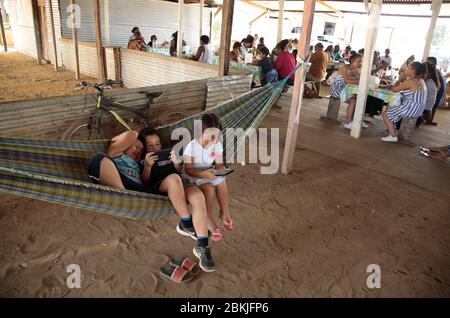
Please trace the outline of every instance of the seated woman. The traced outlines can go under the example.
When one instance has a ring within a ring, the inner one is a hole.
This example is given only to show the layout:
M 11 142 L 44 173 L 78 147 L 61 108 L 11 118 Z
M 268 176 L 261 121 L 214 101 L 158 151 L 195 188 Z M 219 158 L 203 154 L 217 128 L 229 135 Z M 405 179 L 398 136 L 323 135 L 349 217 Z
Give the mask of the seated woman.
M 439 78 L 438 78 L 435 65 L 430 63 L 426 62 L 427 71 L 424 77 L 426 87 L 427 91 L 427 95 L 425 107 L 423 114 L 423 118 L 426 122 L 430 122 L 431 118 L 433 107 L 436 101 L 438 91 L 439 83 Z
M 192 58 L 193 60 L 206 63 L 212 64 L 212 53 L 211 48 L 209 44 L 210 38 L 206 35 L 202 35 L 200 38 L 200 44 L 201 44 L 196 53 Z
M 244 63 L 244 61 L 242 57 L 241 56 L 241 48 L 242 44 L 239 42 L 235 42 L 233 45 L 232 50 L 229 54 L 229 59 L 230 61 L 234 61 L 240 63 Z
M 340 94 L 344 89 L 347 84 L 353 84 L 357 85 L 359 82 L 359 77 L 360 75 L 359 70 L 361 66 L 362 62 L 362 56 L 358 54 L 353 54 L 349 60 L 350 64 L 343 65 L 339 70 L 338 74 L 331 84 L 330 89 L 332 96 L 336 98 L 340 98 Z M 352 97 L 345 102 L 348 103 L 346 124 L 343 126 L 348 129 L 352 129 L 352 126 L 354 111 L 356 104 L 356 97 Z M 362 122 L 362 128 L 368 128 L 368 125 Z
M 426 72 L 426 67 L 425 63 L 413 62 L 407 68 L 405 72 L 406 79 L 401 82 L 396 84 L 392 89 L 393 92 L 398 92 L 403 91 L 403 98 L 400 106 L 388 106 L 387 110 L 383 112 L 383 119 L 388 130 L 389 135 L 380 139 L 383 141 L 390 142 L 398 142 L 398 139 L 394 125 L 403 118 L 417 118 L 421 116 L 425 107 L 427 95 L 426 86 L 423 77 Z
M 127 47 L 129 49 L 142 51 L 146 51 L 147 50 L 147 46 L 144 39 L 139 31 L 136 31 L 134 34 L 134 39 L 130 40 Z
M 200 267 L 205 271 L 209 272 L 214 271 L 215 267 L 208 242 L 208 223 L 206 205 L 204 196 L 198 188 L 186 181 L 182 181 L 180 176 L 181 168 L 181 160 L 177 161 L 175 154 L 172 151 L 168 162 L 158 161 L 157 152 L 162 150 L 162 146 L 160 137 L 152 127 L 147 127 L 140 131 L 138 139 L 145 145 L 145 156 L 142 177 L 143 183 L 147 185 L 155 192 L 161 192 L 167 194 L 175 210 L 181 219 L 176 228 L 177 232 L 184 236 L 189 236 L 197 241 L 197 247 L 194 248 L 194 255 L 200 259 Z M 189 212 L 186 201 L 192 205 L 192 217 Z
M 158 188 L 145 185 L 141 178 L 141 169 L 138 163 L 141 159 L 144 148 L 143 142 L 138 139 L 138 133 L 135 131 L 127 131 L 113 138 L 105 153 L 99 153 L 93 156 L 89 162 L 88 169 L 88 175 L 94 182 L 120 189 L 126 189 L 156 194 L 163 192 L 168 193 L 169 199 L 180 217 L 185 220 L 178 232 L 184 235 L 193 237 L 198 240 L 198 246 L 195 248 L 200 256 L 200 265 L 203 270 L 208 271 L 214 271 L 214 265 L 208 245 L 207 228 L 205 233 L 201 222 L 207 223 L 206 218 L 206 207 L 204 207 L 204 199 L 197 197 L 192 201 L 200 202 L 198 206 L 203 202 L 203 209 L 196 209 L 194 212 L 198 221 L 198 238 L 191 221 L 189 224 L 190 215 L 188 211 L 184 190 L 178 175 L 170 176 L 160 183 Z M 146 161 L 150 161 L 155 158 L 146 157 Z M 202 235 L 206 235 L 205 239 Z
M 278 80 L 283 80 L 295 69 L 296 65 L 296 60 L 292 54 L 288 50 L 289 40 L 285 39 L 278 43 L 276 47 L 277 51 L 277 55 L 274 66 L 278 73 Z M 291 77 L 287 80 L 286 84 L 292 86 L 295 80 L 295 73 L 290 76 Z

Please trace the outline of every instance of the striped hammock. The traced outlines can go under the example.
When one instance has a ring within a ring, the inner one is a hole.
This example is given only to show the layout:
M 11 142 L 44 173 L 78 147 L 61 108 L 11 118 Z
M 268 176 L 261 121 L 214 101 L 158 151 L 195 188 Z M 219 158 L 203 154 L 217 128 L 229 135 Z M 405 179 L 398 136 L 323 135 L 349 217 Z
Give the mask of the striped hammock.
M 86 209 L 118 216 L 136 218 L 155 216 L 163 216 L 175 213 L 167 197 L 126 190 L 121 190 L 101 185 L 91 183 L 87 175 L 87 162 L 95 153 L 105 151 L 109 143 L 109 140 L 91 141 L 67 141 L 0 137 L 0 191 L 8 193 L 79 208 Z M 214 113 L 220 118 L 223 128 L 241 128 L 245 129 L 258 127 L 261 122 L 279 96 L 286 81 L 280 81 L 246 93 L 234 99 L 220 104 L 204 112 L 179 121 L 169 126 L 165 126 L 158 129 L 163 144 L 170 142 L 171 133 L 173 129 L 183 127 L 189 129 L 192 135 L 194 130 L 194 120 L 200 118 L 203 113 Z M 245 133 L 236 134 L 234 147 L 235 151 L 244 142 L 246 137 Z

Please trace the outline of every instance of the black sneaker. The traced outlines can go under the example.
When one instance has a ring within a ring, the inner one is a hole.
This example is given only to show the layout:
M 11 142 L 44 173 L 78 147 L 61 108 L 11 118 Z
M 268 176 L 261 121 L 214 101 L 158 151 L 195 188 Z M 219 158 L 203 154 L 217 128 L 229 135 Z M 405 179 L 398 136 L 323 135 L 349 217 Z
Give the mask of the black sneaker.
M 194 255 L 198 258 L 199 258 L 199 265 L 202 270 L 206 272 L 214 272 L 215 270 L 215 264 L 213 260 L 211 254 L 210 246 L 204 247 L 195 246 L 193 250 Z
M 196 233 L 194 227 L 185 227 L 181 221 L 180 221 L 176 228 L 177 232 L 180 234 L 184 236 L 190 237 L 194 240 L 197 240 Z
M 177 232 L 182 235 L 185 236 L 189 237 L 197 241 L 197 236 L 194 227 L 190 227 L 188 228 L 184 227 L 184 226 L 181 221 L 180 221 L 176 228 Z M 208 230 L 208 239 L 212 236 L 212 232 Z

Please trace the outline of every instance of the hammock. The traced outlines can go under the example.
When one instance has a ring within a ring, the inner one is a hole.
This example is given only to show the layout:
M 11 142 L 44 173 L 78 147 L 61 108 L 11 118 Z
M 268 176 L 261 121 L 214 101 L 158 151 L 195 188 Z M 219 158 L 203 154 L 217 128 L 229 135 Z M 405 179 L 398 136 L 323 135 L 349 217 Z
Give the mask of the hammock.
M 123 217 L 140 218 L 154 216 L 164 216 L 175 213 L 167 197 L 127 190 L 121 190 L 106 186 L 91 183 L 87 175 L 87 167 L 88 161 L 95 153 L 105 151 L 109 143 L 109 140 L 85 141 L 67 141 L 0 137 L 0 191 L 31 198 Z M 192 135 L 194 130 L 194 120 L 200 118 L 203 113 L 214 113 L 220 118 L 223 128 L 241 128 L 245 129 L 258 127 L 261 122 L 279 96 L 287 80 L 283 80 L 246 93 L 232 100 L 224 102 L 206 111 L 187 118 L 170 125 L 158 128 L 163 144 L 169 142 L 172 129 L 183 127 L 189 129 Z M 245 141 L 246 133 L 242 132 L 235 137 L 234 151 Z

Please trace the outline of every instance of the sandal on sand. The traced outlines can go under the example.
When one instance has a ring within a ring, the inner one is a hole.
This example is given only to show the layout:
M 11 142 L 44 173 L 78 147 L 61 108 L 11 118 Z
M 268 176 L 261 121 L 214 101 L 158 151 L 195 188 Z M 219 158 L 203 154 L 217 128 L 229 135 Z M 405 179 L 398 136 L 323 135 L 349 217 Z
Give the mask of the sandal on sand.
M 223 240 L 223 235 L 219 227 L 217 227 L 212 231 L 211 240 L 214 241 L 219 241 Z
M 174 257 L 170 260 L 169 264 L 175 267 L 177 266 L 182 268 L 188 271 L 195 276 L 199 274 L 200 270 L 200 269 L 197 263 L 193 261 L 188 258 L 178 257 Z
M 160 276 L 164 278 L 172 281 L 178 283 L 186 283 L 190 281 L 194 278 L 193 274 L 191 273 L 187 270 L 179 266 L 166 265 L 160 268 Z
M 430 157 L 430 156 L 429 152 L 422 150 L 421 149 L 420 154 L 426 157 Z
M 426 152 L 430 152 L 430 149 L 423 147 L 419 147 L 420 150 Z
M 225 220 L 221 218 L 219 219 L 222 221 L 224 225 L 224 229 L 229 232 L 229 231 L 233 231 L 234 229 L 234 222 L 232 218 L 227 219 L 229 220 Z

